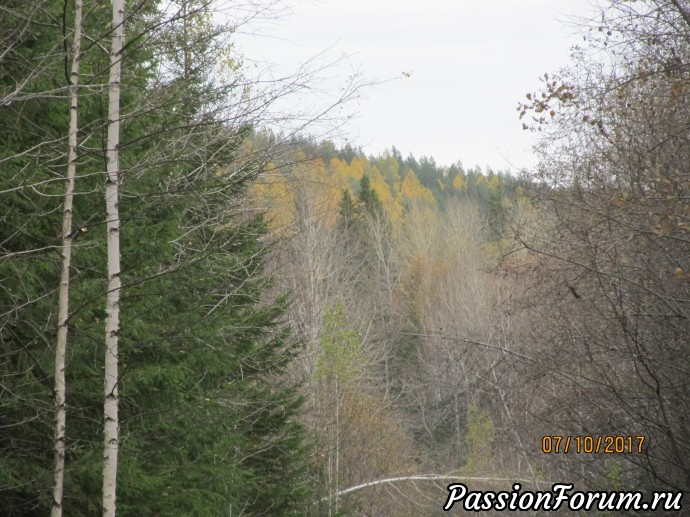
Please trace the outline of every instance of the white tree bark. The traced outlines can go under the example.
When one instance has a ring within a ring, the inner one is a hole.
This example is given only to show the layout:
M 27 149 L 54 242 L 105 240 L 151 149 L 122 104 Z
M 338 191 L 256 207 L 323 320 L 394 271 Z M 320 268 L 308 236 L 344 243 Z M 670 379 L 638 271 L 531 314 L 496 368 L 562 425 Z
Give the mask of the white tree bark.
M 109 87 L 106 188 L 105 193 L 106 208 L 108 288 L 106 300 L 105 351 L 105 365 L 104 384 L 105 390 L 104 413 L 104 455 L 103 478 L 103 516 L 115 517 L 116 509 L 116 486 L 119 444 L 118 397 L 118 346 L 120 289 L 121 285 L 120 272 L 120 259 L 119 180 L 120 95 L 121 61 L 124 36 L 124 0 L 112 0 L 113 11 Z
M 54 475 L 53 500 L 51 517 L 61 517 L 64 482 L 66 439 L 66 395 L 65 362 L 68 336 L 70 271 L 73 240 L 72 226 L 77 154 L 79 71 L 81 57 L 82 15 L 83 0 L 75 0 L 74 13 L 74 29 L 69 90 L 70 105 L 69 110 L 68 158 L 67 167 L 65 193 L 63 207 L 62 247 L 61 251 L 62 257 L 58 307 L 58 322 L 55 358 L 55 396 L 56 412 L 54 454 Z
M 429 481 L 433 482 L 438 481 L 470 482 L 477 481 L 475 482 L 487 483 L 498 482 L 496 483 L 517 482 L 524 483 L 529 486 L 530 483 L 534 483 L 533 487 L 547 486 L 555 481 L 534 481 L 530 479 L 519 478 L 487 477 L 466 476 L 450 474 L 422 474 L 420 475 L 408 475 L 375 480 L 340 490 L 333 496 L 337 497 L 341 497 L 350 493 L 381 484 L 388 484 L 392 485 L 399 482 L 420 481 Z M 327 500 L 328 496 L 320 500 L 322 501 Z

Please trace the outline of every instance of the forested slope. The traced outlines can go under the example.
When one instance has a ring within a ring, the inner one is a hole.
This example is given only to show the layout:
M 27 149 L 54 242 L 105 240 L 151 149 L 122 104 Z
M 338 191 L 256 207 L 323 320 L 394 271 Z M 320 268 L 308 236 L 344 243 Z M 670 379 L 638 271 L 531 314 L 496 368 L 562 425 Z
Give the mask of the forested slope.
M 441 515 L 449 482 L 468 482 L 474 490 L 549 489 L 554 482 L 574 483 L 577 490 L 687 491 L 690 483 L 690 391 L 690 292 L 688 142 L 690 12 L 676 1 L 611 2 L 574 52 L 572 66 L 545 78 L 517 107 L 524 128 L 540 134 L 538 166 L 520 175 L 402 155 L 395 147 L 378 155 L 303 134 L 282 134 L 274 128 L 270 104 L 310 80 L 290 78 L 267 86 L 247 79 L 231 44 L 237 22 L 219 23 L 213 1 L 125 3 L 124 48 L 114 52 L 110 4 L 46 0 L 34 3 L 10 2 L 0 9 L 0 415 L 0 514 L 5 515 L 91 515 L 103 511 L 103 461 L 117 459 L 117 511 L 123 515 Z M 107 360 L 118 366 L 114 387 L 104 392 Z M 121 240 L 114 271 L 112 234 Z M 117 405 L 116 417 L 104 410 L 104 399 Z M 119 432 L 104 437 L 106 423 Z M 113 78 L 116 61 L 123 75 Z
M 430 474 L 440 474 L 486 478 L 529 477 L 524 451 L 515 454 L 515 431 L 496 393 L 498 377 L 506 373 L 507 364 L 502 364 L 502 340 L 508 340 L 513 324 L 503 305 L 516 288 L 499 268 L 509 243 L 502 225 L 504 211 L 527 210 L 520 181 L 509 175 L 463 169 L 460 164 L 440 168 L 430 159 L 402 158 L 396 150 L 368 157 L 353 149 L 337 149 L 328 142 L 293 141 L 250 190 L 254 204 L 266 210 L 275 245 L 271 256 L 277 284 L 293 294 L 290 318 L 304 346 L 290 372 L 302 382 L 305 396 L 304 421 L 323 463 L 320 488 L 331 501 L 331 510 L 346 508 L 362 513 L 399 515 L 440 511 L 437 501 L 445 496 L 434 482 L 398 481 L 394 489 L 383 483 L 339 499 L 338 492 L 379 479 Z M 425 494 L 412 500 L 394 495 L 395 490 Z

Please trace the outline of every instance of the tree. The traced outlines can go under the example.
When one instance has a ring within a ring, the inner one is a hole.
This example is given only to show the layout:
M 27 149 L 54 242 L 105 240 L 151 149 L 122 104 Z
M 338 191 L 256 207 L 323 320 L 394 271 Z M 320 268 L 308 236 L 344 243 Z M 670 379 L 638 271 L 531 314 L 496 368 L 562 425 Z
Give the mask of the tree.
M 107 274 L 108 282 L 106 298 L 104 393 L 104 454 L 103 477 L 103 516 L 116 517 L 116 497 L 119 444 L 118 392 L 119 376 L 120 291 L 121 287 L 120 244 L 119 186 L 121 171 L 119 157 L 120 135 L 120 90 L 124 40 L 124 29 L 125 9 L 124 0 L 113 0 L 112 5 L 111 45 L 108 90 L 107 157 L 106 185 L 105 190 L 107 246 Z
M 350 230 L 353 226 L 358 217 L 360 217 L 359 211 L 352 197 L 348 188 L 344 188 L 340 204 L 339 213 L 340 218 L 339 223 L 343 231 L 346 232 Z
M 387 400 L 376 393 L 375 388 L 367 385 L 365 374 L 368 361 L 359 336 L 348 324 L 343 305 L 326 311 L 319 341 L 319 350 L 313 374 L 317 387 L 318 404 L 315 421 L 318 449 L 326 458 L 325 479 L 329 514 L 336 514 L 344 508 L 355 508 L 360 512 L 380 514 L 387 505 L 385 495 L 370 491 L 367 497 L 347 496 L 342 503 L 340 493 L 343 488 L 391 474 L 416 471 L 416 466 L 412 456 L 412 444 L 410 438 L 387 406 Z M 410 505 L 405 501 L 397 504 L 403 511 L 410 511 Z
M 371 182 L 369 176 L 365 174 L 361 177 L 359 188 L 358 199 L 362 206 L 364 212 L 371 215 L 376 215 L 383 214 L 383 206 L 379 197 L 376 191 L 372 189 Z
M 412 171 L 413 170 L 408 170 L 403 180 L 401 187 L 401 197 L 406 201 L 408 205 L 419 201 L 423 201 L 430 204 L 434 204 L 436 202 L 434 197 L 430 190 L 423 186 Z
M 123 429 L 122 464 L 128 475 L 120 479 L 120 507 L 124 512 L 145 511 L 162 515 L 199 514 L 211 515 L 225 512 L 229 507 L 255 514 L 299 512 L 299 505 L 306 492 L 302 479 L 305 452 L 301 445 L 302 430 L 294 420 L 300 401 L 294 389 L 279 380 L 297 348 L 283 319 L 286 301 L 261 301 L 269 281 L 261 276 L 266 250 L 261 240 L 267 230 L 261 218 L 246 218 L 229 203 L 232 198 L 218 195 L 219 191 L 236 191 L 249 177 L 219 180 L 200 179 L 195 195 L 166 198 L 151 206 L 131 205 L 149 230 L 141 233 L 138 224 L 123 227 L 123 238 L 129 238 L 123 270 L 131 288 L 123 300 L 123 319 L 122 362 L 126 365 L 122 380 Z M 198 209 L 200 201 L 226 207 L 223 216 L 209 223 Z M 255 498 L 261 486 L 267 483 L 273 487 L 272 498 Z M 151 268 L 166 272 L 151 277 Z M 151 499 L 152 492 L 165 495 Z
M 0 504 L 7 515 L 45 514 L 52 505 L 50 451 L 55 440 L 52 432 L 54 349 L 57 331 L 68 320 L 70 333 L 64 369 L 70 397 L 67 409 L 66 461 L 63 508 L 69 515 L 91 515 L 103 510 L 99 490 L 106 481 L 109 511 L 113 513 L 115 482 L 120 513 L 140 511 L 165 515 L 215 515 L 228 511 L 303 513 L 306 462 L 301 427 L 295 420 L 301 397 L 283 376 L 296 346 L 283 319 L 285 300 L 268 295 L 270 283 L 263 273 L 266 224 L 246 209 L 246 187 L 266 170 L 271 150 L 249 146 L 247 138 L 269 113 L 267 99 L 286 94 L 303 82 L 289 82 L 261 92 L 229 64 L 226 41 L 232 27 L 209 24 L 212 5 L 203 2 L 149 3 L 127 14 L 127 38 L 121 50 L 114 49 L 113 64 L 122 64 L 119 82 L 102 43 L 118 32 L 107 29 L 103 10 L 86 4 L 79 99 L 80 110 L 73 218 L 68 316 L 55 320 L 60 273 L 59 247 L 62 227 L 64 170 L 68 164 L 69 110 L 68 87 L 55 88 L 62 75 L 63 16 L 64 2 L 47 2 L 37 6 L 16 4 L 3 19 L 3 62 L 1 122 L 8 130 L 0 149 L 4 173 L 0 179 L 3 211 L 0 232 L 0 274 L 2 278 L 0 345 L 7 360 L 0 365 L 1 381 L 11 394 L 1 400 L 5 424 L 0 431 Z M 116 330 L 113 310 L 108 318 L 107 339 L 117 338 L 120 369 L 110 369 L 106 397 L 119 396 L 119 437 L 114 413 L 107 411 L 108 445 L 119 445 L 117 477 L 102 475 L 103 443 L 96 439 L 104 424 L 102 362 L 93 360 L 96 353 L 115 359 L 114 349 L 103 341 L 105 311 L 100 299 L 121 291 L 119 302 L 110 296 L 110 309 L 120 308 L 121 325 Z M 120 233 L 120 266 L 107 271 L 105 248 L 115 226 Z M 119 115 L 105 113 L 108 73 L 120 88 Z M 209 67 L 222 62 L 231 79 L 209 84 Z M 255 495 L 264 483 L 273 486 L 275 498 L 258 500 Z M 108 184 L 104 190 L 102 169 L 109 151 Z M 100 200 L 108 189 L 108 211 Z M 172 59 L 186 54 L 179 69 Z M 105 132 L 110 124 L 112 138 L 106 143 Z M 107 285 L 106 277 L 122 283 Z
M 64 488 L 65 451 L 66 447 L 66 407 L 65 362 L 68 334 L 69 298 L 69 288 L 72 246 L 74 238 L 72 227 L 77 155 L 78 147 L 78 118 L 79 72 L 81 56 L 82 18 L 83 4 L 81 0 L 76 0 L 74 10 L 74 33 L 72 47 L 72 60 L 69 89 L 70 105 L 67 168 L 63 212 L 60 285 L 58 305 L 58 320 L 57 341 L 55 351 L 55 397 L 56 413 L 54 454 L 55 455 L 53 499 L 51 515 L 57 517 L 62 516 L 62 499 Z
M 690 34 L 688 11 L 678 2 L 661 0 L 636 3 L 612 1 L 592 34 L 589 46 L 576 50 L 574 66 L 555 77 L 545 74 L 543 92 L 528 94 L 521 113 L 534 115 L 534 129 L 542 129 L 541 159 L 530 198 L 540 212 L 540 222 L 529 224 L 512 221 L 517 237 L 526 248 L 539 255 L 540 282 L 532 281 L 533 303 L 541 308 L 544 325 L 535 326 L 543 355 L 560 378 L 548 382 L 561 387 L 558 405 L 546 398 L 541 404 L 564 409 L 551 416 L 555 425 L 588 433 L 645 435 L 649 447 L 641 452 L 629 451 L 616 466 L 601 458 L 588 458 L 586 483 L 610 483 L 615 469 L 616 487 L 687 490 L 690 482 L 687 417 L 690 397 L 684 380 L 690 371 L 688 360 L 688 257 L 687 180 L 682 164 L 687 161 L 690 148 L 686 132 L 688 112 L 687 47 Z M 564 464 L 574 474 L 583 470 L 577 462 Z M 611 64 L 597 58 L 603 54 Z
M 3 458 L 0 468 L 4 512 L 25 515 L 35 511 L 37 498 L 44 504 L 41 514 L 60 511 L 65 440 L 64 369 L 62 364 L 67 335 L 70 258 L 74 236 L 70 220 L 81 201 L 75 198 L 71 208 L 76 162 L 77 123 L 75 102 L 79 54 L 74 52 L 71 59 L 63 49 L 64 31 L 70 31 L 55 20 L 71 19 L 61 2 L 42 2 L 30 4 L 11 2 L 3 7 L 0 61 L 5 74 L 0 82 L 0 123 L 6 136 L 0 149 L 3 174 L 0 183 L 3 210 L 0 234 L 0 275 L 3 286 L 0 298 L 0 340 L 4 361 L 0 375 L 9 395 L 3 399 L 3 413 L 7 419 L 0 438 Z M 80 16 L 74 12 L 74 43 L 78 45 Z M 72 77 L 66 77 L 65 65 L 72 61 Z M 47 452 L 53 449 L 53 465 L 49 465 Z M 49 498 L 51 477 L 54 493 Z

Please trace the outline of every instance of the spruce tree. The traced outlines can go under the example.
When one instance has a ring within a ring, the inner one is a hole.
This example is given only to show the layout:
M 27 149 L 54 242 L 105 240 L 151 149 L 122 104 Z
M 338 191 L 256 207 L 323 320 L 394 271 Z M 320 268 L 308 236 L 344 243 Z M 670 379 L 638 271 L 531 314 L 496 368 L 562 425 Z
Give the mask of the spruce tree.
M 343 231 L 348 231 L 352 229 L 361 215 L 359 208 L 352 197 L 348 188 L 344 188 L 339 208 L 339 218 L 338 222 L 339 228 Z
M 118 510 L 125 515 L 218 515 L 232 512 L 258 515 L 303 513 L 305 452 L 295 415 L 301 402 L 294 387 L 281 383 L 282 373 L 295 352 L 283 316 L 286 300 L 265 298 L 270 282 L 263 274 L 265 224 L 260 216 L 248 217 L 242 206 L 244 191 L 262 169 L 262 160 L 244 154 L 244 141 L 252 128 L 231 118 L 220 106 L 233 86 L 214 87 L 199 74 L 164 66 L 166 57 L 199 12 L 197 5 L 186 22 L 171 15 L 167 34 L 157 5 L 151 3 L 130 16 L 123 60 L 120 229 L 122 246 L 120 356 L 120 455 L 118 473 Z M 18 2 L 0 22 L 4 34 L 17 34 L 1 65 L 11 72 L 0 77 L 0 122 L 7 136 L 0 145 L 3 173 L 0 177 L 0 347 L 0 381 L 6 391 L 0 403 L 0 509 L 8 516 L 46 515 L 52 504 L 53 378 L 57 296 L 60 274 L 61 205 L 67 157 L 68 101 L 63 49 L 63 2 L 51 0 L 32 7 Z M 77 169 L 70 292 L 69 343 L 66 360 L 67 408 L 66 465 L 63 507 L 65 515 L 92 515 L 101 511 L 103 400 L 104 311 L 102 301 L 106 291 L 105 212 L 102 206 L 106 115 L 103 83 L 107 82 L 108 58 L 98 45 L 107 37 L 108 15 L 87 2 L 80 102 L 79 160 Z M 191 64 L 211 62 L 200 58 L 214 36 L 201 18 L 198 32 L 186 34 Z M 18 83 L 30 97 L 11 97 Z M 257 496 L 270 486 L 270 497 Z M 168 74 L 156 74 L 159 64 Z
M 360 190 L 358 196 L 359 201 L 362 206 L 363 212 L 370 215 L 378 217 L 384 214 L 384 209 L 379 197 L 375 190 L 371 186 L 371 182 L 369 176 L 365 174 L 362 177 L 360 181 Z

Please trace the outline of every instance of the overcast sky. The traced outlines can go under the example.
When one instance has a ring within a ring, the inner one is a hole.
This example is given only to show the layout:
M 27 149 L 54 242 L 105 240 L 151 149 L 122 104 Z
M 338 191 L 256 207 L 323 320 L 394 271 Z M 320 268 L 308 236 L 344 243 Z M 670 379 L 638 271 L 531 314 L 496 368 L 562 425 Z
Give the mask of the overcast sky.
M 567 64 L 570 47 L 583 39 L 572 24 L 571 16 L 588 17 L 592 14 L 590 0 L 418 0 L 412 2 L 397 0 L 295 0 L 289 3 L 293 12 L 260 29 L 261 37 L 238 36 L 238 45 L 243 54 L 255 61 L 270 63 L 276 68 L 276 74 L 285 73 L 310 57 L 325 51 L 332 60 L 346 54 L 346 60 L 326 74 L 330 77 L 323 86 L 335 90 L 344 84 L 348 75 L 357 69 L 365 79 L 380 81 L 378 85 L 363 90 L 359 100 L 345 108 L 357 115 L 341 129 L 355 146 L 361 146 L 368 155 L 395 146 L 404 155 L 431 156 L 440 164 L 448 165 L 460 161 L 466 166 L 481 165 L 501 169 L 528 167 L 534 163 L 530 150 L 534 137 L 522 129 L 516 111 L 517 104 L 527 92 L 539 88 L 539 77 Z

